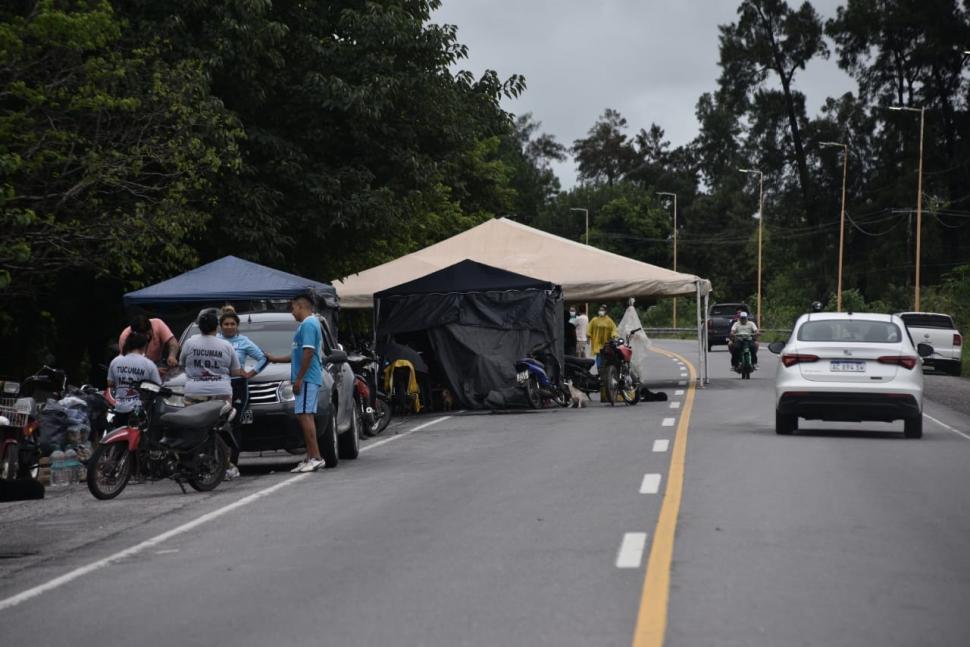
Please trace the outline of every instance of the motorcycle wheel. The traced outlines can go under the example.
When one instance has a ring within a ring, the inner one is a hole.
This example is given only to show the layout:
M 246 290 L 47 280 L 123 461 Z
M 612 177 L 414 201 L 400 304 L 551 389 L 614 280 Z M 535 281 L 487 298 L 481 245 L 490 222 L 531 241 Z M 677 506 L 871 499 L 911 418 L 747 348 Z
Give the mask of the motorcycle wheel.
M 542 408 L 542 399 L 538 383 L 536 378 L 534 375 L 530 375 L 526 385 L 526 393 L 530 408 L 537 409 Z
M 3 457 L 0 460 L 0 481 L 11 481 L 16 479 L 19 467 L 19 446 L 17 442 L 12 442 L 5 446 Z
M 375 401 L 374 424 L 371 429 L 372 435 L 376 436 L 383 432 L 387 427 L 391 419 L 391 409 L 384 396 L 378 396 Z
M 86 480 L 89 491 L 97 498 L 101 500 L 109 500 L 120 494 L 126 486 L 132 473 L 133 457 L 126 444 L 116 442 L 105 444 L 99 444 L 89 460 L 87 469 Z
M 615 403 L 618 397 L 618 384 L 619 380 L 617 367 L 613 365 L 608 365 L 604 367 L 604 376 L 603 380 L 605 389 L 606 398 L 611 406 L 615 406 Z
M 555 391 L 556 395 L 552 398 L 555 404 L 562 407 L 568 407 L 570 404 L 572 396 L 567 386 L 563 385 L 556 388 Z
M 620 384 L 619 392 L 621 397 L 626 404 L 630 406 L 636 405 L 639 400 L 639 392 L 630 374 L 629 365 L 624 365 L 620 372 Z
M 213 490 L 224 480 L 229 461 L 229 447 L 221 438 L 215 437 L 213 446 L 204 453 L 197 456 L 198 470 L 188 481 L 189 485 L 197 491 L 204 492 Z

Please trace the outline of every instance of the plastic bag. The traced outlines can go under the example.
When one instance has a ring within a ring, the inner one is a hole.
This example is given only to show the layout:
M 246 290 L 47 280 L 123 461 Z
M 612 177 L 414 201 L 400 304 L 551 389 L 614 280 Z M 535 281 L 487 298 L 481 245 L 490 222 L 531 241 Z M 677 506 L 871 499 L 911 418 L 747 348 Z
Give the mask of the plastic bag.
M 632 351 L 631 364 L 631 372 L 637 381 L 646 381 L 648 372 L 648 364 L 647 360 L 651 345 L 649 338 L 644 331 L 641 322 L 634 306 L 629 305 L 618 325 L 618 334 L 625 339 Z

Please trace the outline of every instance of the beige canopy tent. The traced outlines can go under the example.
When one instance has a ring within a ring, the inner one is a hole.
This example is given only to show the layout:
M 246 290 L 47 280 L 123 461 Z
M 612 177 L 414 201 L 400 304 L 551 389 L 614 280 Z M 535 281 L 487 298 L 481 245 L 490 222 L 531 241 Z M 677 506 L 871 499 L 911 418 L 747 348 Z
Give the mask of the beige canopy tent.
M 333 282 L 339 296 L 342 309 L 372 308 L 374 293 L 426 275 L 467 259 L 560 285 L 566 300 L 574 302 L 616 300 L 632 297 L 652 297 L 696 296 L 698 300 L 698 324 L 699 346 L 706 350 L 703 338 L 706 310 L 700 306 L 712 289 L 710 282 L 694 275 L 676 272 L 582 244 L 503 218 L 488 221 L 445 240 L 405 256 Z M 706 364 L 702 353 L 700 363 Z

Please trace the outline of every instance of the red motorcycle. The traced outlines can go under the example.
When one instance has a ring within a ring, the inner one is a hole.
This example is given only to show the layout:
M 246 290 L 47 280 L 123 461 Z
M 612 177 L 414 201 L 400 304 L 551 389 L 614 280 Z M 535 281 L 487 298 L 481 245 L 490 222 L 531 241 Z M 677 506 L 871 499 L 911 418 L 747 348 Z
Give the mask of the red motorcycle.
M 197 491 L 211 491 L 224 480 L 229 457 L 229 446 L 235 442 L 229 426 L 236 412 L 230 403 L 219 400 L 199 403 L 174 412 L 166 412 L 165 398 L 171 396 L 172 390 L 145 380 L 139 387 L 144 413 L 134 414 L 128 425 L 114 429 L 103 438 L 88 462 L 86 479 L 89 490 L 98 499 L 112 499 L 123 491 L 133 474 L 140 479 L 153 481 L 168 478 L 175 480 L 184 493 L 186 483 Z
M 619 399 L 628 405 L 635 405 L 639 400 L 639 383 L 634 377 L 631 370 L 632 348 L 619 338 L 614 338 L 606 343 L 599 352 L 602 378 L 606 400 L 613 406 Z

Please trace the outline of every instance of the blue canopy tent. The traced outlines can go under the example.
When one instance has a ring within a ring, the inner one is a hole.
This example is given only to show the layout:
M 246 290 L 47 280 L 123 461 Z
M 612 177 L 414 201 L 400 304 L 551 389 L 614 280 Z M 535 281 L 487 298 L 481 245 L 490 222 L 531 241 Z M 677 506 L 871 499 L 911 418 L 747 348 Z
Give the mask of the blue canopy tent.
M 336 313 L 339 308 L 339 300 L 333 286 L 261 265 L 232 256 L 227 256 L 164 281 L 124 295 L 124 306 L 130 312 L 141 312 L 164 317 L 170 326 L 190 322 L 202 307 L 232 303 L 238 311 L 280 309 L 281 303 L 301 294 L 312 294 L 320 312 L 328 318 L 332 330 L 336 330 Z

